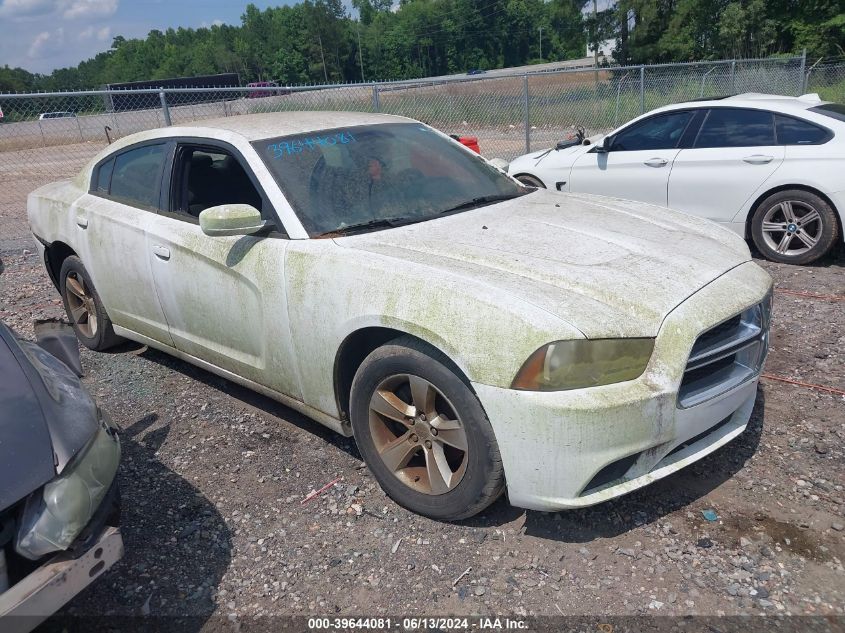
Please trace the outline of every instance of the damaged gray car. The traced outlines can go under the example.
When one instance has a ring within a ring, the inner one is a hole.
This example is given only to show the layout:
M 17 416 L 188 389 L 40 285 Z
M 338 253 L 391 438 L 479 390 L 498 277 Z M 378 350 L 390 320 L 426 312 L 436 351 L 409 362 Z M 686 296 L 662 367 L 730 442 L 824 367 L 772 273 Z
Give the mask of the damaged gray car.
M 0 629 L 5 633 L 23 633 L 36 627 L 123 556 L 123 544 L 119 528 L 119 495 L 116 478 L 121 449 L 115 427 L 78 380 L 81 369 L 74 332 L 66 324 L 47 322 L 35 325 L 38 344 L 19 339 L 10 328 L 0 322 L 0 436 Z

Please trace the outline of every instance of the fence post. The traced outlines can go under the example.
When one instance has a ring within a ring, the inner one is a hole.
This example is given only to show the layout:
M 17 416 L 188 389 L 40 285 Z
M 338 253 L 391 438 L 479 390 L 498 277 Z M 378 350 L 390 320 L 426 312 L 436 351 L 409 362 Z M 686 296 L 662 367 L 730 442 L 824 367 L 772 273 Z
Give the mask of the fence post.
M 735 59 L 731 61 L 730 79 L 731 85 L 731 94 L 736 94 L 735 79 L 736 63 Z
M 525 140 L 525 152 L 530 153 L 530 142 L 531 138 L 530 127 L 529 102 L 529 97 L 528 74 L 523 74 L 523 88 L 524 110 Z
M 640 69 L 640 98 L 641 114 L 645 113 L 645 90 L 644 86 L 645 74 L 645 66 L 641 64 Z
M 806 48 L 804 48 L 802 52 L 801 63 L 800 62 L 799 88 L 798 95 L 804 94 L 806 90 L 807 83 L 806 82 Z
M 159 93 L 162 110 L 165 126 L 170 126 L 172 125 L 170 116 L 169 107 L 167 103 L 166 94 L 162 89 Z
M 380 113 L 380 105 L 379 92 L 377 84 L 373 84 L 372 91 L 372 104 L 373 112 Z

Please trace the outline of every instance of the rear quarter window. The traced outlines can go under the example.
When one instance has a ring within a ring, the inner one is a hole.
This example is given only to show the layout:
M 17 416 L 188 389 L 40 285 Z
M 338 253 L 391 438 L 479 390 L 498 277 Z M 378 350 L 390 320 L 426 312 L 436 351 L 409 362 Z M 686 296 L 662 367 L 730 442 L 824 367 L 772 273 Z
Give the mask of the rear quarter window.
M 823 143 L 830 139 L 830 132 L 825 129 L 806 121 L 787 116 L 779 115 L 775 115 L 775 123 L 778 145 L 809 145 Z

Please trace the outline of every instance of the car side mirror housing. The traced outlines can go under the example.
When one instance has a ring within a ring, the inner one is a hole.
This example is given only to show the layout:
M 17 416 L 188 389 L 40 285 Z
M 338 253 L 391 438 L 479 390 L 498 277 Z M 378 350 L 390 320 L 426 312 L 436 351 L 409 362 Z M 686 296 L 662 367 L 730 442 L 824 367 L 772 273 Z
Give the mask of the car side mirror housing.
M 225 204 L 208 208 L 202 211 L 199 216 L 200 227 L 204 234 L 211 236 L 221 236 L 252 235 L 268 227 L 269 223 L 262 219 L 259 210 L 248 204 Z
M 607 153 L 611 151 L 612 139 L 610 136 L 605 136 L 600 143 L 595 145 L 595 152 L 600 153 Z

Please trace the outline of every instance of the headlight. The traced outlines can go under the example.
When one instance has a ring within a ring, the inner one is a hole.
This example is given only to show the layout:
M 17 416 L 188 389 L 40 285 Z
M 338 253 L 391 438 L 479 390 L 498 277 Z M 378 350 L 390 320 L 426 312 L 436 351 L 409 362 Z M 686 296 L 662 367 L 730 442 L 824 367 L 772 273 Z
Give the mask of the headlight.
M 631 380 L 641 375 L 645 369 L 654 347 L 654 338 L 629 338 L 624 339 L 576 340 L 554 342 L 540 348 L 525 362 L 512 383 L 514 389 L 538 391 L 558 391 L 591 387 Z
M 103 422 L 88 446 L 84 449 L 68 464 L 60 475 L 27 498 L 16 537 L 15 548 L 20 555 L 35 560 L 49 553 L 67 549 L 88 523 L 105 496 L 116 474 L 120 456 L 119 442 Z

